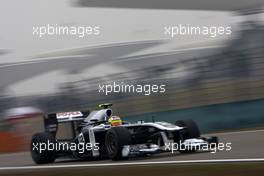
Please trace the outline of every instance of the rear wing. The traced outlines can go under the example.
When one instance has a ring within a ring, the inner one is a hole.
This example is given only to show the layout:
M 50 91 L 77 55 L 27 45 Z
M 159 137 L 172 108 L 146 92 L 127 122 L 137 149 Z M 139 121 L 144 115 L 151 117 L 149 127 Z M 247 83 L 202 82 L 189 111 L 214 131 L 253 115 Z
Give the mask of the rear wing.
M 76 126 L 76 122 L 81 121 L 82 121 L 89 115 L 90 111 L 74 111 L 70 112 L 62 112 L 46 114 L 44 117 L 44 127 L 46 132 L 50 132 L 51 133 L 55 136 L 57 132 L 59 123 L 71 123 L 72 125 L 72 129 L 74 132 L 75 134 Z

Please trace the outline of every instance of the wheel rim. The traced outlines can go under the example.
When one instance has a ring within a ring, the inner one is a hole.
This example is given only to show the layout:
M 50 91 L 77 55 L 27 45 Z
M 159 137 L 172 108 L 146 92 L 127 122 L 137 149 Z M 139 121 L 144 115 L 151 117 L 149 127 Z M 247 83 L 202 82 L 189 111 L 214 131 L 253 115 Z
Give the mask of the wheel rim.
M 107 149 L 109 154 L 111 154 L 115 152 L 116 152 L 117 142 L 116 142 L 114 134 L 110 133 L 107 137 Z

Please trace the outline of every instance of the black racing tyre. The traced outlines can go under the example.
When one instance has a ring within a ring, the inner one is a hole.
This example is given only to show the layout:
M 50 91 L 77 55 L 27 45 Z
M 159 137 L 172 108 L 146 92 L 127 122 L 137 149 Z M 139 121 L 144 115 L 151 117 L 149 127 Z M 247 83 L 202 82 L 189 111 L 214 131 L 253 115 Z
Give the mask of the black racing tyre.
M 185 119 L 187 120 L 179 120 L 175 122 L 175 125 L 182 127 L 186 127 L 186 130 L 184 135 L 184 139 L 196 138 L 200 137 L 200 131 L 197 125 L 194 121 L 190 119 Z
M 182 127 L 186 127 L 186 129 L 181 133 L 182 137 L 181 141 L 182 140 L 194 138 L 196 138 L 200 137 L 200 131 L 197 125 L 194 121 L 190 119 L 185 119 L 187 120 L 179 120 L 175 122 L 175 125 Z M 191 153 L 196 152 L 196 149 L 194 148 L 190 148 L 183 150 L 179 150 L 180 153 Z
M 118 127 L 113 127 L 107 131 L 105 139 L 105 144 L 108 155 L 109 158 L 113 160 L 119 160 L 123 159 L 122 152 L 123 146 L 126 145 L 131 145 L 132 143 L 131 136 L 129 132 L 125 127 L 120 126 Z
M 48 147 L 48 142 L 51 143 L 53 143 L 55 146 L 56 142 L 55 138 L 51 133 L 45 132 L 40 132 L 42 133 L 37 133 L 34 135 L 33 136 L 31 142 L 31 156 L 34 162 L 38 164 L 43 164 L 52 163 L 55 161 L 56 157 L 56 153 L 55 149 L 53 150 L 48 150 L 47 145 Z M 46 150 L 40 151 L 40 144 L 41 144 L 44 146 L 46 143 Z

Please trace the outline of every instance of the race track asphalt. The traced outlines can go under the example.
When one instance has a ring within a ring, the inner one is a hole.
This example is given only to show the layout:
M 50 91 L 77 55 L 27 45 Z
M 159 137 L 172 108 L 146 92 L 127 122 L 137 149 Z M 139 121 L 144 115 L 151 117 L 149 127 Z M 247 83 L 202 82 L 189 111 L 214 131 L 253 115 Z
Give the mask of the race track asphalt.
M 216 153 L 204 152 L 200 152 L 188 154 L 181 154 L 177 152 L 173 153 L 165 153 L 144 157 L 135 158 L 123 161 L 100 160 L 94 161 L 74 161 L 65 159 L 65 160 L 60 159 L 54 163 L 47 165 L 40 165 L 45 166 L 71 167 L 81 165 L 99 165 L 97 166 L 112 164 L 116 165 L 124 163 L 142 163 L 143 165 L 149 162 L 156 162 L 161 164 L 164 163 L 168 164 L 170 161 L 174 162 L 185 163 L 191 161 L 199 162 L 201 160 L 205 161 L 210 160 L 214 161 L 225 160 L 230 161 L 235 159 L 239 161 L 245 159 L 263 159 L 264 162 L 264 154 L 263 150 L 264 142 L 264 130 L 254 130 L 250 131 L 246 131 L 230 132 L 211 134 L 204 136 L 218 136 L 220 142 L 225 143 L 231 142 L 232 149 L 229 151 L 217 151 Z M 35 167 L 39 165 L 34 164 L 30 156 L 30 152 L 22 152 L 24 153 L 0 154 L 0 169 L 9 169 L 5 167 Z

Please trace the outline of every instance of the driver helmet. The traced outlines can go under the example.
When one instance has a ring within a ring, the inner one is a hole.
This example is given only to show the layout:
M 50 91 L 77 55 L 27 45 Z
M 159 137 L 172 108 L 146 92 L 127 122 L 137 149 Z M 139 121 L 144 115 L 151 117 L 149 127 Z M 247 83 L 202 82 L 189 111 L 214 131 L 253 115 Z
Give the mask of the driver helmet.
M 109 118 L 108 121 L 111 125 L 112 126 L 118 126 L 122 125 L 122 121 L 120 117 L 117 116 L 113 116 Z

